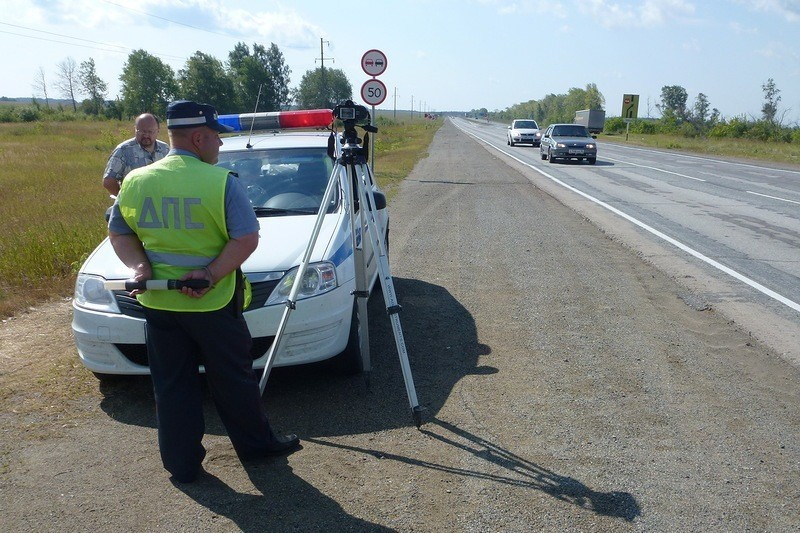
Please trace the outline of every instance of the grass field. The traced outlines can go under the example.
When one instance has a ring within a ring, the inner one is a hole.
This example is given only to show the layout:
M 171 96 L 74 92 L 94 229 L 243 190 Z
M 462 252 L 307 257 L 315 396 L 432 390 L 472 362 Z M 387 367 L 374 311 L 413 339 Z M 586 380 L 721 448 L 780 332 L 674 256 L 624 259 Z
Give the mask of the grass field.
M 85 258 L 106 234 L 104 214 L 112 202 L 100 181 L 108 156 L 117 144 L 133 135 L 132 122 L 92 122 L 0 123 L 0 220 L 4 229 L 0 234 L 0 317 L 13 316 L 44 300 L 71 296 L 76 272 Z M 395 121 L 382 118 L 378 120 L 379 133 L 374 137 L 377 180 L 391 199 L 400 183 L 419 159 L 425 156 L 432 137 L 442 122 L 419 119 Z M 162 131 L 161 139 L 167 141 L 166 132 Z

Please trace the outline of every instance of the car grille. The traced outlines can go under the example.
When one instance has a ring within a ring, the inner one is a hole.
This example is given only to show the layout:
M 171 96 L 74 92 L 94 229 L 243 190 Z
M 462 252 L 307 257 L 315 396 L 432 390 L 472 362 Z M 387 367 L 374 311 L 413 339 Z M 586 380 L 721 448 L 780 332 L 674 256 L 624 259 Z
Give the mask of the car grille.
M 135 364 L 142 366 L 149 366 L 147 350 L 145 344 L 115 344 L 115 347 L 130 361 Z M 271 346 L 274 340 L 274 336 L 262 337 L 253 338 L 250 354 L 253 360 L 257 359 L 264 355 Z
M 140 303 L 126 291 L 113 291 L 120 311 L 127 316 L 144 320 L 144 313 Z M 278 283 L 278 279 L 264 282 L 252 283 L 252 297 L 251 302 L 245 312 L 262 307 Z M 129 360 L 135 364 L 143 366 L 149 366 L 145 344 L 115 344 L 118 350 Z M 262 356 L 270 348 L 275 336 L 253 338 L 253 344 L 251 350 L 251 358 L 256 359 Z

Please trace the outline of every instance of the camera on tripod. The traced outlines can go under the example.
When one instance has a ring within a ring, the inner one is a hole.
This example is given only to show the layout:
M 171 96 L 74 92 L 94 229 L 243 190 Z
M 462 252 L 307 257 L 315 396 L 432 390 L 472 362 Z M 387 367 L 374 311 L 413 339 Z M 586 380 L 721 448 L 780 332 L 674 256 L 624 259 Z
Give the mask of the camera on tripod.
M 370 119 L 370 115 L 366 107 L 356 104 L 351 100 L 346 100 L 346 101 L 336 106 L 333 111 L 334 117 L 344 122 L 352 124 L 359 123 L 369 123 Z

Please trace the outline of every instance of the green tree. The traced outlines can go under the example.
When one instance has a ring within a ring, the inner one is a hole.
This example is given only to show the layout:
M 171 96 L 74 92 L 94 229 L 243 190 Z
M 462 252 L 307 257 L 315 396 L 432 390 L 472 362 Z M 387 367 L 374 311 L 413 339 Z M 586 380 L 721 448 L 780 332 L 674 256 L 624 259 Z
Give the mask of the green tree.
M 352 86 L 342 70 L 326 68 L 327 69 L 319 68 L 305 72 L 295 94 L 295 101 L 300 108 L 308 109 L 331 108 L 345 100 L 352 99 Z
M 122 88 L 121 92 L 124 112 L 127 116 L 132 117 L 145 112 L 151 112 L 161 116 L 165 115 L 167 104 L 174 99 L 178 92 L 178 85 L 172 68 L 144 50 L 135 50 L 129 56 L 123 67 L 123 71 L 119 78 L 122 83 Z
M 761 86 L 764 93 L 765 101 L 762 107 L 762 119 L 768 122 L 774 123 L 778 108 L 778 104 L 782 98 L 779 95 L 780 91 L 776 86 L 773 78 L 769 78 L 767 82 Z
M 695 122 L 700 128 L 707 124 L 709 117 L 709 112 L 710 104 L 707 97 L 704 93 L 699 93 L 694 104 L 692 116 Z
M 270 47 L 266 51 L 265 57 L 267 70 L 270 76 L 270 89 L 269 93 L 272 99 L 272 105 L 278 110 L 287 107 L 290 102 L 290 91 L 289 87 L 291 70 L 285 63 L 284 55 L 275 44 L 271 43 Z
M 604 109 L 605 103 L 605 99 L 595 83 L 590 83 L 586 85 L 585 107 L 582 109 Z
M 236 103 L 240 109 L 250 111 L 276 111 L 289 104 L 289 68 L 285 65 L 283 55 L 274 43 L 267 49 L 261 45 L 254 43 L 252 53 L 247 45 L 243 43 L 238 43 L 229 54 L 228 63 L 228 71 L 233 83 Z
M 224 68 L 223 63 L 212 56 L 197 51 L 194 55 L 187 60 L 185 68 L 178 71 L 179 95 L 183 98 L 213 105 L 221 113 L 233 113 L 237 111 L 232 79 L 228 75 Z
M 684 120 L 686 117 L 686 104 L 688 97 L 687 91 L 683 87 L 676 85 L 671 86 L 663 86 L 661 92 L 661 103 L 656 105 L 666 119 L 671 120 Z
M 88 103 L 84 107 L 88 114 L 97 115 L 103 110 L 105 97 L 107 90 L 107 84 L 98 76 L 95 65 L 94 60 L 90 57 L 89 60 L 81 63 L 78 74 L 79 81 L 83 92 L 89 96 Z

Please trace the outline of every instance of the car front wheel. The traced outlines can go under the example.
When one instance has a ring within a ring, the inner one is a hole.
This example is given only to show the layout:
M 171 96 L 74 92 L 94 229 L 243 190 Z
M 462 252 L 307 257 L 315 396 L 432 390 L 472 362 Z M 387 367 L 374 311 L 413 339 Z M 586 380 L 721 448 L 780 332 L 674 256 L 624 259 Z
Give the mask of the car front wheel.
M 336 365 L 339 371 L 347 375 L 354 375 L 363 372 L 363 363 L 361 347 L 361 333 L 358 309 L 358 300 L 354 299 L 353 309 L 349 334 L 348 341 L 344 351 L 336 357 Z

